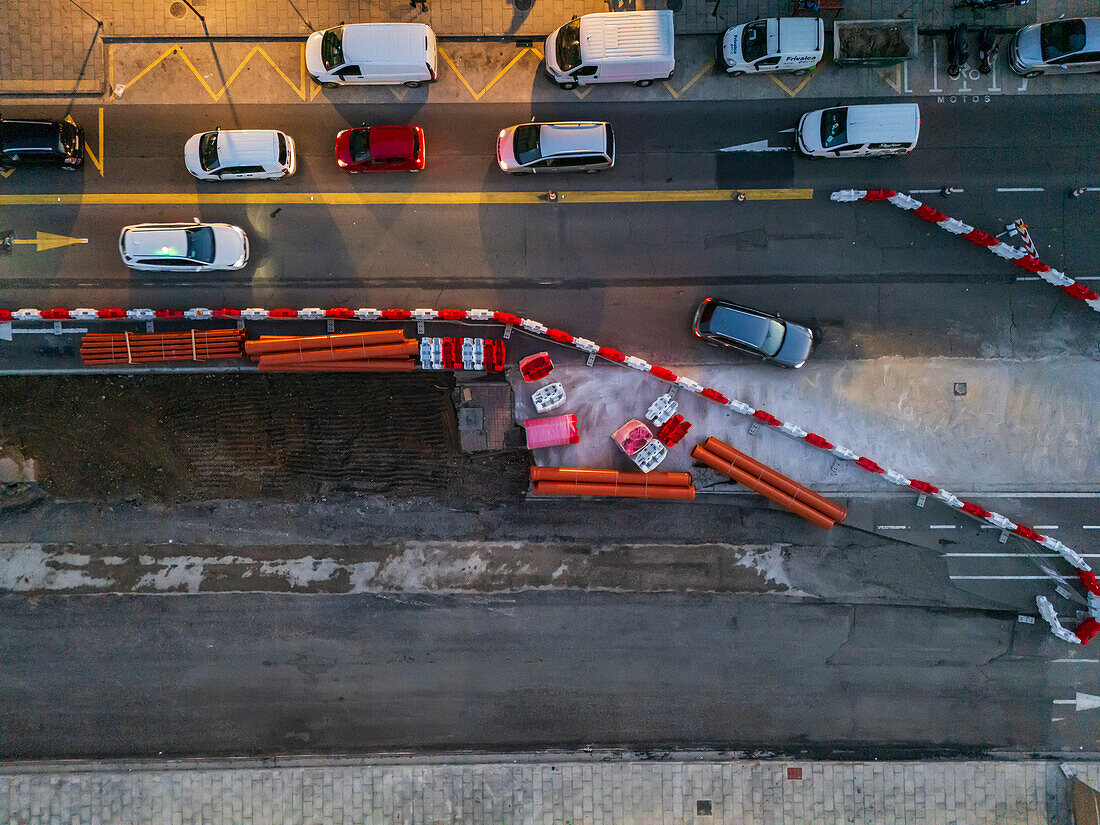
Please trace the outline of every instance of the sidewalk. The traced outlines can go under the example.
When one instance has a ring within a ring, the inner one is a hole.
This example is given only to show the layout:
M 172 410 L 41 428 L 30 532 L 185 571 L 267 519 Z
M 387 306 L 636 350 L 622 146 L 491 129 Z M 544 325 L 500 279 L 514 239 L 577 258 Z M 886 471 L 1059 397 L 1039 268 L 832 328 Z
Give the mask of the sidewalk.
M 79 7 L 76 0 L 7 0 L 5 7 L 7 25 L 0 33 L 0 94 L 94 94 L 104 90 L 104 38 L 132 38 L 165 41 L 177 38 L 304 38 L 312 30 L 347 22 L 428 22 L 441 37 L 542 37 L 575 14 L 614 10 L 667 9 L 666 0 L 538 0 L 529 11 L 518 11 L 510 0 L 434 0 L 423 10 L 404 1 L 376 2 L 369 0 L 193 0 L 192 5 L 204 19 L 179 0 L 151 3 L 140 0 L 81 0 Z M 846 0 L 840 18 L 916 17 L 921 27 L 942 27 L 955 20 L 988 22 L 1000 26 L 1020 26 L 1042 19 L 1096 13 L 1090 0 L 1034 0 L 1026 6 L 1005 8 L 982 16 L 953 8 L 953 0 Z M 678 34 L 705 34 L 717 32 L 736 22 L 790 13 L 790 0 L 685 0 L 675 16 Z M 43 31 L 50 33 L 47 50 L 41 44 Z
M 200 822 L 204 825 L 259 823 L 453 823 L 457 825 L 652 823 L 659 825 L 798 825 L 811 822 L 879 823 L 887 825 L 1070 825 L 1070 782 L 1055 761 L 891 762 L 725 761 L 689 756 L 689 761 L 633 761 L 616 753 L 571 757 L 519 754 L 499 757 L 367 760 L 336 759 L 294 760 L 273 768 L 268 761 L 128 763 L 46 763 L 0 766 L 0 822 L 32 825 L 68 821 L 91 825 L 120 822 L 158 824 Z M 1100 778 L 1100 763 L 1071 763 L 1079 778 L 1094 788 Z

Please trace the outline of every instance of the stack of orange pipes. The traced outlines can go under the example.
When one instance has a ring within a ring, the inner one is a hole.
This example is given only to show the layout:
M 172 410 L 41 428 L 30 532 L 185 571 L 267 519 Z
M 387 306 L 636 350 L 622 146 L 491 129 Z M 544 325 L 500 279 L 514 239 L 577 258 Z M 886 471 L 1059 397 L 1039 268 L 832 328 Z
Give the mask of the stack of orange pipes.
M 689 473 L 652 472 L 648 473 L 572 468 L 532 467 L 530 473 L 535 495 L 560 495 L 601 496 L 681 500 L 693 500 L 696 494 Z
M 238 358 L 242 357 L 243 330 L 226 329 L 207 331 L 190 330 L 168 333 L 129 333 L 105 334 L 93 333 L 84 335 L 81 340 L 80 354 L 84 364 L 91 366 L 179 361 L 201 361 Z
M 703 463 L 784 507 L 823 529 L 829 529 L 846 517 L 846 509 L 715 438 L 710 437 L 692 450 L 692 456 Z
M 244 342 L 245 352 L 256 361 L 260 372 L 406 372 L 415 369 L 414 356 L 418 354 L 419 346 L 415 339 L 406 339 L 402 329 L 302 337 L 288 336 L 272 336 Z

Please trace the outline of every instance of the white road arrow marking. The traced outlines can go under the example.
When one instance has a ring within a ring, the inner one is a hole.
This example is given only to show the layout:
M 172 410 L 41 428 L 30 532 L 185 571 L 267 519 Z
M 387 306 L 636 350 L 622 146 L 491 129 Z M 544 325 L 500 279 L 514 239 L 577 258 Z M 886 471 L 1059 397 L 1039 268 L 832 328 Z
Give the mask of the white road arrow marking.
M 1074 699 L 1059 699 L 1053 700 L 1053 704 L 1066 705 L 1074 705 L 1074 711 L 1079 712 L 1085 710 L 1100 708 L 1100 696 L 1077 692 Z
M 769 146 L 767 139 L 723 148 L 718 151 L 725 152 L 788 152 L 792 151 L 792 147 L 777 147 Z

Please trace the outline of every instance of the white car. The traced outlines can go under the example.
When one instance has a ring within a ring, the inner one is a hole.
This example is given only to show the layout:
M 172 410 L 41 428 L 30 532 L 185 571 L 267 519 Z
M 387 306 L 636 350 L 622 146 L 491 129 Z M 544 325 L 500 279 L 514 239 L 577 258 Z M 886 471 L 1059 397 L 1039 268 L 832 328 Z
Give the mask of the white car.
M 496 158 L 501 169 L 512 174 L 529 174 L 539 172 L 557 172 L 580 171 L 592 173 L 614 166 L 615 144 L 613 130 L 608 122 L 560 122 L 555 123 L 527 123 L 506 128 L 499 133 L 497 141 Z
M 185 166 L 192 175 L 200 180 L 275 179 L 294 174 L 296 167 L 296 155 L 293 140 L 285 133 L 275 130 L 218 130 L 193 135 L 185 145 Z
M 1010 65 L 1013 71 L 1027 78 L 1037 77 L 1044 74 L 1063 74 L 1097 72 L 1100 68 L 1100 17 L 1062 19 L 1027 26 L 1019 30 L 1012 39 L 1009 50 Z
M 246 265 L 250 253 L 246 233 L 238 227 L 223 223 L 202 223 L 197 220 L 191 223 L 138 224 L 125 227 L 120 233 L 119 247 L 123 263 L 132 269 L 195 272 L 222 270 L 239 270 Z
M 824 46 L 824 26 L 821 18 L 767 18 L 728 28 L 718 39 L 717 62 L 733 78 L 749 73 L 790 72 L 799 75 L 805 74 L 821 60 Z

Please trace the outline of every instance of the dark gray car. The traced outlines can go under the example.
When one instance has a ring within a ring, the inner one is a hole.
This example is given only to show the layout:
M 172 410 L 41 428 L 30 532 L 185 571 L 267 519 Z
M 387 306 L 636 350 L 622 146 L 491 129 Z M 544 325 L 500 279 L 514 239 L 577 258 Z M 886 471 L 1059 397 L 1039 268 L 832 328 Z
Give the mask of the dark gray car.
M 764 359 L 786 368 L 799 368 L 806 362 L 814 343 L 812 331 L 804 326 L 743 306 L 719 299 L 707 298 L 699 306 L 693 322 L 693 330 L 696 335 L 712 345 L 733 348 Z

